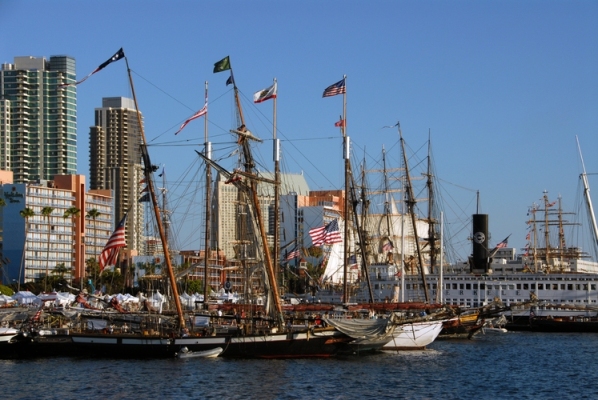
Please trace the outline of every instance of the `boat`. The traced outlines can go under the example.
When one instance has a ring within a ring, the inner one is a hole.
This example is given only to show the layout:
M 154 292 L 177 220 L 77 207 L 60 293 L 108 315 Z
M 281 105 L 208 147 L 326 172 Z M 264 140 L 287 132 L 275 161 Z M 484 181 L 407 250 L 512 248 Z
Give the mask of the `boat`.
M 392 350 L 396 351 L 401 350 L 421 350 L 436 340 L 443 328 L 444 320 L 435 320 L 431 321 L 426 321 L 403 323 L 396 327 L 392 340 L 383 346 L 381 350 Z
M 202 351 L 198 351 L 194 352 L 189 350 L 187 347 L 183 347 L 175 356 L 180 359 L 195 358 L 215 358 L 219 356 L 223 352 L 223 348 L 219 347 L 209 350 Z
M 12 339 L 18 334 L 19 330 L 15 329 L 16 328 L 4 327 L 0 327 L 0 344 L 8 342 Z
M 345 354 L 361 354 L 381 348 L 390 338 L 387 331 L 364 338 L 350 335 L 332 326 L 296 326 L 288 325 L 282 308 L 257 194 L 257 186 L 259 182 L 278 183 L 259 176 L 252 158 L 251 145 L 261 141 L 245 127 L 238 91 L 227 56 L 227 65 L 230 70 L 239 121 L 238 128 L 231 130 L 243 155 L 242 168 L 230 172 L 210 159 L 207 139 L 205 154 L 198 153 L 210 168 L 215 168 L 239 190 L 239 207 L 245 216 L 250 236 L 241 238 L 244 247 L 239 262 L 248 275 L 257 273 L 263 285 L 265 304 L 260 306 L 262 315 L 254 314 L 257 305 L 247 303 L 248 293 L 243 294 L 243 303 L 234 304 L 240 310 L 230 316 L 229 325 L 216 322 L 208 309 L 190 313 L 183 313 L 169 249 L 154 188 L 153 173 L 158 169 L 151 164 L 128 61 L 121 49 L 122 56 L 125 60 L 141 131 L 142 155 L 147 190 L 162 243 L 165 267 L 176 311 L 174 315 L 151 311 L 130 313 L 110 302 L 113 310 L 98 310 L 91 307 L 72 315 L 51 330 L 52 335 L 44 335 L 46 321 L 36 320 L 21 336 L 15 349 L 24 357 L 35 355 L 120 358 L 171 358 L 183 353 L 204 354 L 218 348 L 222 349 L 218 356 L 230 358 L 264 358 L 268 359 L 330 357 Z M 192 326 L 187 326 L 187 320 L 193 321 Z M 83 298 L 86 294 L 81 291 L 78 295 Z M 387 330 L 392 329 L 392 325 L 387 325 Z M 363 325 L 380 324 L 372 322 Z
M 535 332 L 578 332 L 585 333 L 589 332 L 594 333 L 598 333 L 598 315 L 592 317 L 576 315 L 578 316 L 563 317 L 561 316 L 552 317 L 552 316 L 544 317 L 532 316 L 529 322 L 530 327 L 529 330 Z
M 517 249 L 508 246 L 508 237 L 493 247 L 489 243 L 488 214 L 473 214 L 471 231 L 472 253 L 468 260 L 449 264 L 442 263 L 442 267 L 432 265 L 430 255 L 423 259 L 427 285 L 422 285 L 420 262 L 411 263 L 408 257 L 405 263 L 398 262 L 403 252 L 397 244 L 403 237 L 414 236 L 409 229 L 405 235 L 392 233 L 394 247 L 387 259 L 369 264 L 369 284 L 363 280 L 351 300 L 358 303 L 369 301 L 369 285 L 373 287 L 374 302 L 425 301 L 425 289 L 429 290 L 429 297 L 437 302 L 465 309 L 473 309 L 486 306 L 497 299 L 512 310 L 505 312 L 510 325 L 519 319 L 527 325 L 531 305 L 543 308 L 550 304 L 560 309 L 558 313 L 551 311 L 552 315 L 573 315 L 563 305 L 576 309 L 574 314 L 587 317 L 593 316 L 598 305 L 598 263 L 588 256 L 598 253 L 597 229 L 586 175 L 585 166 L 581 178 L 588 217 L 581 222 L 592 229 L 594 248 L 586 253 L 580 247 L 569 244 L 564 235 L 564 228 L 569 224 L 564 217 L 568 214 L 562 209 L 561 198 L 551 199 L 547 192 L 543 194 L 541 204 L 531 205 L 527 219 L 529 232 L 528 243 L 523 254 L 518 254 Z M 393 232 L 401 232 L 402 218 L 398 212 L 393 211 L 390 226 Z M 318 294 L 322 300 L 334 294 L 324 289 Z M 547 235 L 549 225 L 556 225 L 559 229 L 552 229 L 553 235 Z
M 499 334 L 506 333 L 509 331 L 505 327 L 507 321 L 504 314 L 499 317 L 491 319 L 486 320 L 481 330 L 482 334 Z

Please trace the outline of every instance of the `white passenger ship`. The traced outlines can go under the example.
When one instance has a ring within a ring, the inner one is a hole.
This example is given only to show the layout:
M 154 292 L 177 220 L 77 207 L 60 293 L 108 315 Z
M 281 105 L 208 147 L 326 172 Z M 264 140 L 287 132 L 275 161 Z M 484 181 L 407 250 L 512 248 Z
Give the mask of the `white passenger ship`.
M 467 307 L 478 307 L 490 304 L 498 299 L 505 305 L 511 306 L 532 301 L 537 301 L 586 309 L 598 308 L 598 263 L 580 259 L 573 259 L 562 265 L 556 270 L 533 271 L 528 267 L 533 260 L 528 256 L 517 256 L 515 248 L 503 248 L 497 252 L 488 270 L 481 273 L 471 272 L 468 264 L 444 268 L 443 274 L 427 274 L 426 279 L 429 293 L 436 302 Z M 376 301 L 424 301 L 420 274 L 408 271 L 402 276 L 398 266 L 394 264 L 375 264 L 370 267 L 371 284 Z M 356 302 L 367 301 L 367 296 L 356 298 Z M 360 290 L 358 296 L 365 294 L 367 290 Z

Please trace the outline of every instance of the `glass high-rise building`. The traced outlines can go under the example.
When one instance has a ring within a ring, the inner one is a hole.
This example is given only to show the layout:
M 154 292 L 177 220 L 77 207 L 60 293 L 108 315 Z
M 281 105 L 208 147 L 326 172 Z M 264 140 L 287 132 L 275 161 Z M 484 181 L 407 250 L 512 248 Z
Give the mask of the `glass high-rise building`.
M 51 179 L 56 175 L 69 175 L 76 174 L 77 121 L 76 106 L 76 86 L 63 86 L 76 81 L 75 58 L 67 56 L 51 56 L 49 61 L 44 57 L 23 56 L 14 58 L 14 63 L 4 63 L 0 71 L 0 169 L 13 171 L 15 183 L 25 183 Z

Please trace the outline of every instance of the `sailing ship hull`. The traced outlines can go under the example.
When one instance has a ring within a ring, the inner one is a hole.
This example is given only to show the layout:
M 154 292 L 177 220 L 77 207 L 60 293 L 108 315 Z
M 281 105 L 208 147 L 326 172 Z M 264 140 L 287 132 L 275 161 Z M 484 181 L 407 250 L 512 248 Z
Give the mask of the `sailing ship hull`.
M 484 325 L 485 321 L 478 318 L 478 315 L 468 315 L 453 318 L 443 323 L 443 328 L 438 337 L 440 339 L 469 339 L 479 332 Z
M 569 318 L 532 318 L 530 322 L 531 331 L 538 332 L 575 332 L 584 333 L 589 332 L 594 333 L 598 332 L 598 318 L 575 318 L 571 317 Z
M 516 331 L 547 332 L 566 332 L 585 333 L 590 332 L 594 333 L 598 332 L 598 318 L 594 317 L 586 317 L 582 316 L 576 317 L 551 317 L 546 317 L 518 318 L 506 324 L 506 329 Z
M 72 348 L 72 354 L 78 357 L 119 358 L 132 358 L 136 359 L 159 358 L 170 358 L 175 356 L 177 348 L 172 344 L 172 339 L 164 337 L 152 337 L 136 335 L 127 335 L 119 334 L 115 335 L 101 334 L 71 334 Z
M 273 359 L 310 358 L 326 358 L 336 356 L 344 346 L 352 339 L 345 336 L 336 334 L 319 336 L 307 331 L 298 333 L 272 334 L 271 335 L 231 337 L 226 346 L 221 356 L 225 358 L 250 358 Z
M 381 350 L 419 350 L 424 349 L 436 339 L 442 330 L 443 326 L 443 321 L 426 321 L 424 322 L 419 322 L 403 324 L 396 328 L 392 340 L 383 346 Z
M 71 337 L 68 333 L 58 332 L 48 334 L 44 331 L 40 332 L 21 332 L 3 347 L 3 358 L 16 358 L 20 359 L 41 358 L 57 357 L 72 356 L 76 354 Z

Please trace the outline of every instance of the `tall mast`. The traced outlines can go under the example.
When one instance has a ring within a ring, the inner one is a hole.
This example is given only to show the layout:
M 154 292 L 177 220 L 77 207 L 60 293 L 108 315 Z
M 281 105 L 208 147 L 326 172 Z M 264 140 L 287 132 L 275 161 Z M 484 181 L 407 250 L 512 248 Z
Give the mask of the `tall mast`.
M 147 144 L 141 117 L 135 92 L 131 72 L 129 66 L 127 57 L 125 57 L 129 81 L 135 105 L 142 143 L 141 144 L 141 151 L 144 164 L 144 173 L 154 212 L 156 221 L 162 244 L 167 271 L 170 281 L 178 317 L 179 321 L 179 326 L 182 330 L 185 326 L 185 320 L 178 292 L 174 271 L 172 266 L 170 253 L 161 217 L 154 186 L 152 173 L 157 169 L 152 165 L 147 148 Z
M 280 179 L 280 168 L 279 164 L 280 158 L 280 142 L 277 138 L 277 95 L 273 99 L 273 157 L 275 173 L 274 198 L 274 240 L 273 259 L 275 263 L 274 274 L 277 280 L 280 276 L 280 265 L 279 246 L 280 242 L 279 235 L 279 215 Z M 277 81 L 275 77 L 273 81 L 275 86 L 277 85 Z
M 232 132 L 238 134 L 238 143 L 242 145 L 244 157 L 244 162 L 245 172 L 250 181 L 249 185 L 251 197 L 260 235 L 261 243 L 263 249 L 265 265 L 277 315 L 278 322 L 281 327 L 284 326 L 284 317 L 280 300 L 279 291 L 272 260 L 269 248 L 257 192 L 257 181 L 251 177 L 255 176 L 253 171 L 254 163 L 249 144 L 249 139 L 258 140 L 249 134 L 245 126 L 238 90 L 234 79 L 233 78 L 234 94 L 241 126 Z M 231 77 L 232 75 L 232 64 L 231 66 Z
M 366 280 L 370 297 L 370 303 L 374 303 L 374 296 L 371 283 L 369 272 L 367 265 L 367 252 L 366 248 L 368 239 L 365 231 L 362 227 L 365 227 L 365 219 L 367 211 L 367 201 L 365 198 L 365 178 L 362 188 L 362 210 L 364 219 L 361 221 L 364 225 L 360 226 L 359 216 L 357 210 L 358 200 L 355 191 L 355 182 L 353 181 L 350 192 L 352 208 L 354 217 L 360 250 L 362 257 L 362 267 L 363 273 L 366 278 Z
M 349 208 L 350 172 L 350 139 L 347 135 L 346 109 L 347 105 L 346 95 L 346 74 L 343 78 L 345 81 L 345 89 L 343 93 L 343 118 L 342 131 L 344 147 L 343 151 L 345 174 L 344 218 L 344 229 L 343 276 L 343 303 L 348 303 L 349 299 L 347 276 L 348 268 L 347 268 L 349 256 L 348 257 L 349 247 Z
M 382 151 L 383 167 L 384 185 L 385 201 L 384 206 L 384 210 L 386 221 L 388 237 L 389 240 L 392 240 L 391 227 L 391 223 L 390 221 L 391 217 L 390 196 L 388 178 L 387 174 L 386 159 L 386 155 L 384 145 Z
M 417 227 L 415 215 L 415 207 L 416 201 L 413 193 L 406 154 L 405 149 L 404 141 L 399 123 L 397 123 L 403 156 L 403 160 L 405 168 L 405 172 L 407 191 L 407 197 L 406 202 L 408 209 L 411 218 L 418 257 L 420 268 L 420 270 L 426 303 L 430 301 L 426 279 L 422 254 L 417 232 Z
M 551 255 L 550 236 L 549 223 L 549 202 L 548 198 L 547 191 L 544 191 L 544 197 L 543 195 L 544 205 L 544 225 L 545 247 L 545 257 L 546 263 L 548 266 L 550 261 Z
M 210 240 L 211 218 L 211 165 L 206 162 L 206 190 L 205 219 L 204 268 L 204 283 L 203 287 L 204 291 L 204 308 L 208 309 L 208 286 L 209 270 L 208 272 L 210 255 Z M 204 119 L 204 154 L 206 158 L 211 159 L 211 144 L 208 140 L 208 114 L 207 110 Z M 208 96 L 208 82 L 205 81 L 205 104 L 207 104 Z M 218 249 L 216 258 L 218 258 Z
M 430 134 L 429 132 L 428 145 L 428 156 L 427 177 L 428 199 L 428 243 L 430 254 L 430 268 L 432 272 L 436 263 L 436 241 L 435 222 L 433 214 L 434 210 L 434 197 L 433 182 L 431 160 L 431 141 Z

